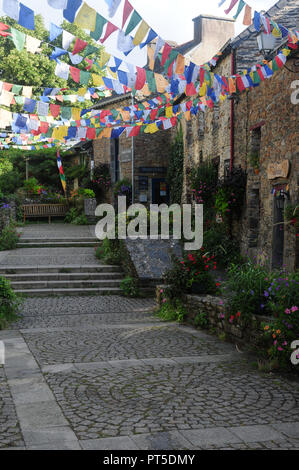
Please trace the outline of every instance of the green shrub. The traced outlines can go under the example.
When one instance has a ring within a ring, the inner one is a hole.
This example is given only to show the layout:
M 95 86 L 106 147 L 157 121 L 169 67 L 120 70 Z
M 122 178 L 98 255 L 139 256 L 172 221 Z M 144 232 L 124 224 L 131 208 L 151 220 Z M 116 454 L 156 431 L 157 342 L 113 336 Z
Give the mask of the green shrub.
M 105 238 L 102 242 L 95 250 L 95 254 L 97 258 L 106 264 L 119 265 L 120 263 L 120 254 L 117 242 L 117 240 L 111 240 L 107 238 Z
M 5 227 L 4 227 L 0 236 L 0 251 L 8 250 L 12 250 L 16 248 L 18 240 L 19 240 L 19 236 L 16 230 L 15 225 L 11 224 Z
M 183 322 L 188 312 L 181 301 L 177 299 L 172 301 L 167 300 L 165 296 L 162 301 L 162 305 L 156 313 L 156 314 L 161 320 L 166 321 L 170 321 Z
M 137 282 L 137 280 L 131 277 L 127 276 L 126 278 L 121 281 L 120 287 L 122 291 L 122 294 L 127 297 L 138 297 L 140 294 L 139 288 Z
M 9 322 L 14 320 L 17 318 L 17 314 L 21 301 L 19 297 L 15 293 L 11 287 L 10 282 L 6 279 L 4 277 L 0 277 L 0 329 L 5 328 Z
M 217 261 L 217 265 L 222 268 L 226 268 L 232 263 L 237 263 L 241 260 L 239 245 L 237 240 L 232 239 L 229 235 L 225 224 L 220 223 L 218 224 L 214 224 L 204 233 L 203 238 L 204 251 L 210 255 L 214 255 Z
M 79 216 L 79 212 L 77 208 L 73 207 L 67 212 L 65 219 L 64 220 L 65 223 L 71 223 Z
M 82 214 L 74 218 L 71 222 L 72 224 L 77 225 L 88 225 L 88 221 L 86 215 L 84 214 Z
M 208 314 L 205 312 L 199 312 L 195 317 L 194 321 L 194 325 L 203 329 L 207 329 L 209 326 Z
M 255 265 L 250 259 L 242 265 L 233 264 L 229 267 L 228 272 L 227 288 L 230 292 L 230 310 L 228 314 L 233 320 L 239 311 L 242 321 L 250 321 L 252 315 L 256 314 L 271 315 L 271 310 L 268 301 L 267 289 L 268 289 L 271 282 L 272 275 L 267 272 L 266 269 L 259 265 Z

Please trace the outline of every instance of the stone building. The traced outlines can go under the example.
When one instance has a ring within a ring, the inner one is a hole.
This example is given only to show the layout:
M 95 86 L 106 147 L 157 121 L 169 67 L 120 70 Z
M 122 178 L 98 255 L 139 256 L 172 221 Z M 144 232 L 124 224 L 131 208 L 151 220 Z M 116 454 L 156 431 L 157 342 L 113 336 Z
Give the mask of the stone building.
M 123 179 L 127 179 L 134 182 L 134 202 L 140 202 L 146 204 L 152 203 L 159 204 L 163 202 L 167 203 L 169 196 L 166 180 L 168 163 L 171 141 L 171 130 L 160 130 L 155 134 L 141 134 L 136 137 L 127 138 L 125 133 L 116 139 L 107 139 L 105 138 L 93 140 L 93 150 L 94 166 L 104 163 L 110 165 L 111 178 L 113 183 Z M 102 100 L 100 104 L 96 106 L 96 109 L 122 108 L 132 104 L 132 99 L 131 92 L 127 94 Z
M 183 120 L 185 160 L 183 202 L 192 201 L 192 195 L 188 177 L 191 168 L 208 159 L 212 159 L 218 167 L 219 176 L 223 177 L 231 167 L 241 165 L 248 175 L 245 210 L 240 224 L 236 229 L 241 242 L 241 250 L 244 255 L 247 251 L 252 256 L 257 256 L 260 261 L 271 268 L 284 265 L 293 270 L 298 264 L 298 239 L 293 228 L 283 223 L 283 209 L 287 202 L 296 203 L 298 199 L 299 139 L 298 119 L 299 113 L 299 106 L 291 103 L 292 84 L 299 72 L 299 57 L 295 50 L 289 57 L 285 66 L 258 86 L 235 96 L 210 110 L 192 117 L 189 121 Z M 222 48 L 222 55 L 213 71 L 218 74 L 228 76 L 239 72 L 263 60 L 257 45 L 257 34 L 252 25 Z M 281 0 L 266 14 L 279 24 L 298 29 L 299 25 L 299 0 Z M 254 153 L 259 162 L 259 171 L 256 175 L 250 161 L 250 156 Z M 283 198 L 273 197 L 280 190 Z M 279 49 L 279 41 L 274 48 Z
M 126 178 L 134 182 L 134 202 L 140 202 L 146 204 L 154 203 L 158 204 L 169 201 L 169 190 L 166 180 L 170 148 L 173 134 L 172 130 L 161 130 L 153 135 L 147 134 L 141 134 L 133 138 L 128 138 L 123 134 L 117 139 L 97 139 L 93 141 L 93 155 L 95 167 L 101 163 L 106 163 L 110 166 L 112 181 L 114 183 L 121 179 Z M 192 40 L 184 44 L 176 46 L 175 49 L 184 55 L 188 53 L 192 59 L 203 61 L 208 60 L 210 56 L 218 52 L 219 48 L 234 34 L 234 20 L 205 15 L 201 15 L 194 19 L 194 36 Z M 122 108 L 132 104 L 132 95 L 128 92 L 126 95 L 114 96 L 103 100 L 94 108 L 99 110 L 110 108 Z M 158 58 L 155 65 L 155 71 L 159 71 Z

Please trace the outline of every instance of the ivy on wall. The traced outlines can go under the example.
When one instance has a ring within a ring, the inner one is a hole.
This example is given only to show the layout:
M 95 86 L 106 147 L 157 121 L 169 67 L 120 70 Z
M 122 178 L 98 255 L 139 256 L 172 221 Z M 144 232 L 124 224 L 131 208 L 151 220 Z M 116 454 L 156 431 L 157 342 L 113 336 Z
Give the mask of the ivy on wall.
M 182 195 L 183 183 L 184 152 L 183 133 L 182 126 L 180 124 L 178 131 L 172 144 L 171 145 L 170 157 L 169 161 L 167 177 L 167 182 L 169 186 L 170 196 L 170 202 L 171 204 L 175 203 L 180 204 Z

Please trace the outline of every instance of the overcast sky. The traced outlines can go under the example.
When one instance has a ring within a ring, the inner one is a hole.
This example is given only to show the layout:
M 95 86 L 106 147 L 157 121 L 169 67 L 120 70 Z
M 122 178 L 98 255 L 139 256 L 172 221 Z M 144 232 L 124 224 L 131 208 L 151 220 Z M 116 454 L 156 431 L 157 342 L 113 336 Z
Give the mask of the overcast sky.
M 212 14 L 216 16 L 225 16 L 224 9 L 230 4 L 230 0 L 227 0 L 222 7 L 218 7 L 219 0 L 130 0 L 131 3 L 143 18 L 163 39 L 175 41 L 180 44 L 192 39 L 193 37 L 193 24 L 192 19 L 201 14 Z M 41 13 L 45 20 L 46 25 L 52 22 L 58 25 L 62 22 L 63 18 L 59 10 L 54 9 L 49 6 L 47 0 L 22 0 L 22 3 L 34 10 L 37 13 Z M 268 9 L 278 1 L 276 0 L 247 0 L 248 4 L 254 9 L 259 11 Z M 108 7 L 104 0 L 86 0 L 86 3 L 108 18 Z M 121 27 L 121 13 L 124 0 L 122 0 L 118 12 L 110 21 Z M 108 38 L 106 45 L 107 51 L 122 58 L 122 54 L 117 54 L 114 45 L 114 41 L 110 42 Z M 236 23 L 236 34 L 240 33 L 244 27 L 242 26 L 243 13 L 241 13 Z M 134 50 L 126 59 L 130 58 L 130 62 L 142 65 L 139 61 L 140 54 L 134 61 Z M 2 0 L 0 0 L 0 14 L 3 14 L 2 5 Z M 229 16 L 232 17 L 237 7 L 235 7 Z

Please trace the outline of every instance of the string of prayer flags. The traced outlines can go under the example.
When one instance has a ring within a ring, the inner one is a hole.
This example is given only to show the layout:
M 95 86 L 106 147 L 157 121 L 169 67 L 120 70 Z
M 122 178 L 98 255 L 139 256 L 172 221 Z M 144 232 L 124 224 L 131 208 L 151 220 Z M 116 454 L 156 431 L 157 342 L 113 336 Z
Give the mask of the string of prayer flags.
M 9 26 L 5 24 L 0 22 L 0 36 L 5 37 L 11 36 L 11 33 L 8 31 L 10 31 L 10 27 Z
M 18 51 L 22 51 L 24 48 L 26 37 L 26 35 L 22 32 L 12 27 L 11 30 L 11 39 L 12 39 L 15 46 Z

